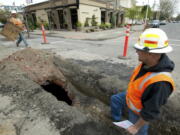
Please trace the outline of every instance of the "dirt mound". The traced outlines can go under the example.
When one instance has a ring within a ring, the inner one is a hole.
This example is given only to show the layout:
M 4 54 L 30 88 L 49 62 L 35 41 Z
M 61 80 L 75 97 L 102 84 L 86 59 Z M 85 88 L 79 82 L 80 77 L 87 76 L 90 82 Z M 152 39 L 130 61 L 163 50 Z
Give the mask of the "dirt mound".
M 61 83 L 62 87 L 66 80 L 62 73 L 54 66 L 53 61 L 53 55 L 48 53 L 44 51 L 37 50 L 30 48 L 28 48 L 21 51 L 16 52 L 7 58 L 0 62 L 2 63 L 7 62 L 7 61 L 11 63 L 16 64 L 20 69 L 21 70 L 27 73 L 28 77 L 29 77 L 34 81 L 41 85 L 45 83 L 46 83 L 47 79 L 49 81 L 53 81 L 62 80 L 57 83 Z
M 54 61 L 54 56 L 44 51 L 36 50 L 29 48 L 16 52 L 0 62 L 0 78 L 4 78 L 0 82 L 0 113 L 0 133 L 2 130 L 2 134 L 6 134 L 7 131 L 11 131 L 11 135 L 28 135 L 32 134 L 55 135 L 61 134 L 62 135 L 78 134 L 87 135 L 97 134 L 102 135 L 111 135 L 116 134 L 120 131 L 110 125 L 113 123 L 102 122 L 102 124 L 99 124 L 99 120 L 97 112 L 105 112 L 105 105 L 96 99 L 95 98 L 84 95 L 75 88 L 66 78 L 62 73 L 60 69 L 55 66 Z M 79 104 L 68 104 L 66 99 L 74 101 L 79 101 Z M 6 126 L 2 123 L 11 123 Z M 72 92 L 75 98 L 74 100 L 71 94 Z M 94 118 L 92 113 L 92 112 L 94 113 Z M 103 110 L 99 108 L 100 106 Z

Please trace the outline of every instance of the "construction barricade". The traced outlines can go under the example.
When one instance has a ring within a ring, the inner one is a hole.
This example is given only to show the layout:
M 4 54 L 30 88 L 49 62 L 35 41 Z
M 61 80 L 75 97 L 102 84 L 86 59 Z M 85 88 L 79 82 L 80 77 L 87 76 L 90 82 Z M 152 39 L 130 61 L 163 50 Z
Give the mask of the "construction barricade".
M 42 44 L 48 44 L 46 37 L 45 29 L 43 24 L 42 23 L 41 28 L 42 32 L 43 40 Z
M 130 25 L 127 25 L 126 28 L 126 33 L 124 45 L 123 56 L 124 57 L 126 57 L 128 48 L 128 44 L 130 32 Z

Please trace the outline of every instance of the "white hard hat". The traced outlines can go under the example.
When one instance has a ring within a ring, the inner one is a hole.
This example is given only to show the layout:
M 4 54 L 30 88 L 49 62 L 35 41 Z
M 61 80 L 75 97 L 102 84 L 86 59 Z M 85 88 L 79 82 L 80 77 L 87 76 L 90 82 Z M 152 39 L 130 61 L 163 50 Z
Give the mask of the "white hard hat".
M 134 48 L 139 50 L 143 50 L 148 52 L 151 53 L 168 53 L 172 51 L 173 50 L 171 46 L 168 45 L 168 38 L 165 32 L 162 30 L 158 28 L 151 28 L 147 29 L 143 32 L 139 38 L 138 42 L 134 45 Z
M 11 11 L 12 14 L 16 14 L 16 11 L 14 10 Z

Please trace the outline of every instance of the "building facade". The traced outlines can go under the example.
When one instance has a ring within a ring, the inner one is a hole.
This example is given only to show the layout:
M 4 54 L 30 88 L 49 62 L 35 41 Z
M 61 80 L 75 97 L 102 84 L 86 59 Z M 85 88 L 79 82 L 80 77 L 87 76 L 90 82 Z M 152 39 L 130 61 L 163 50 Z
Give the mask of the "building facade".
M 122 0 L 118 0 L 114 1 L 117 3 L 108 2 L 105 0 L 48 0 L 50 1 L 45 1 L 40 3 L 32 4 L 29 5 L 25 7 L 25 14 L 28 19 L 28 21 L 30 21 L 35 25 L 38 23 L 44 22 L 48 23 L 51 28 L 59 30 L 60 29 L 67 29 L 69 30 L 76 29 L 77 25 L 77 23 L 82 23 L 80 24 L 84 25 L 86 21 L 91 25 L 92 17 L 94 14 L 97 24 L 106 23 L 112 23 L 112 19 L 113 15 L 115 18 L 115 22 L 117 26 L 123 24 L 124 20 L 124 7 L 126 7 L 126 4 L 123 8 L 121 1 Z

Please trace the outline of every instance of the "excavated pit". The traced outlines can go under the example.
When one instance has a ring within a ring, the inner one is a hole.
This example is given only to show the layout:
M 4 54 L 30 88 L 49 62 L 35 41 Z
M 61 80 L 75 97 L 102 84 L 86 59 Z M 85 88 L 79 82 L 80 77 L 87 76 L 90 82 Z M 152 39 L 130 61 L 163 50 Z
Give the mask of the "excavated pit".
M 67 91 L 61 86 L 49 81 L 45 81 L 47 82 L 43 85 L 40 86 L 46 91 L 50 93 L 54 96 L 55 96 L 57 100 L 66 102 L 67 104 L 71 106 L 72 105 L 72 101 L 70 97 L 68 95 L 68 91 Z
M 128 80 L 132 70 L 128 63 L 118 62 L 107 59 L 97 59 L 90 61 L 70 59 L 65 59 L 60 56 L 56 57 L 52 54 L 42 51 L 29 48 L 16 52 L 0 62 L 0 88 L 0 113 L 0 133 L 10 135 L 28 135 L 32 134 L 55 135 L 113 135 L 117 134 L 122 135 L 126 135 L 125 130 L 113 126 L 110 114 L 109 99 L 112 94 L 125 90 L 127 86 Z M 180 129 L 180 118 L 179 114 L 180 110 L 179 104 L 180 98 L 180 93 L 177 92 L 168 102 L 168 103 L 163 109 L 162 117 L 158 121 L 152 122 L 149 134 L 168 135 L 179 135 Z M 88 56 L 88 58 L 93 56 Z

